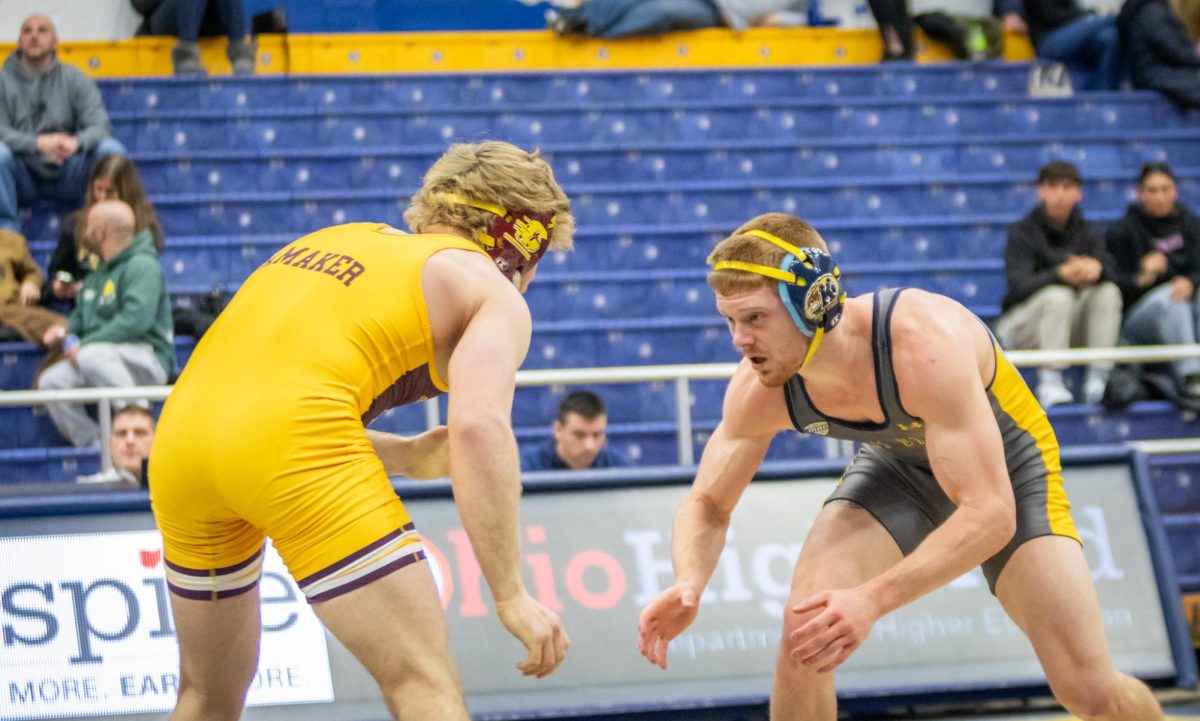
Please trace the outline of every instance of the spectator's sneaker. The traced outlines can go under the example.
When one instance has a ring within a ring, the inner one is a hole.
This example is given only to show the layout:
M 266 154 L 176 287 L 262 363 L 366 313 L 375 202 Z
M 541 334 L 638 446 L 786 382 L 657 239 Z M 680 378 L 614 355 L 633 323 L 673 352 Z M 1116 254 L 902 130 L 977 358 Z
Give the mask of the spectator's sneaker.
M 576 7 L 564 7 L 559 10 L 547 9 L 544 14 L 548 30 L 552 30 L 556 35 L 585 34 L 587 25 L 580 8 Z
M 257 49 L 255 40 L 231 42 L 227 49 L 227 55 L 230 60 L 234 76 L 250 76 L 255 73 Z
M 1044 408 L 1049 408 L 1052 406 L 1073 402 L 1073 397 L 1071 393 L 1061 381 L 1051 381 L 1049 382 L 1042 382 L 1038 386 L 1036 395 L 1040 405 Z
M 1107 384 L 1107 379 L 1096 375 L 1088 374 L 1084 385 L 1084 389 L 1083 393 L 1085 402 L 1091 404 L 1099 404 L 1104 395 Z
M 201 63 L 198 43 L 180 41 L 172 51 L 172 59 L 175 76 L 205 76 L 207 72 Z

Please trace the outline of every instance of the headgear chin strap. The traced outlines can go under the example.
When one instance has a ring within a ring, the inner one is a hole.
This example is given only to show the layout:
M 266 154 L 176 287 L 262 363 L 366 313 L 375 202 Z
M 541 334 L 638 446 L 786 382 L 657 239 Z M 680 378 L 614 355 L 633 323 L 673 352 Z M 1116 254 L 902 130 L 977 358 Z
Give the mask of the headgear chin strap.
M 778 268 L 735 260 L 720 261 L 714 265 L 714 270 L 731 269 L 754 273 L 779 280 L 778 291 L 784 306 L 801 332 L 812 339 L 804 364 L 813 355 L 824 333 L 833 329 L 840 321 L 847 296 L 841 281 L 839 268 L 828 253 L 815 247 L 799 248 L 774 235 L 758 229 L 752 229 L 742 233 L 765 240 L 781 248 L 787 253 Z
M 510 210 L 495 204 L 470 199 L 456 193 L 440 193 L 439 197 L 451 203 L 472 207 L 492 213 L 497 217 L 489 223 L 487 229 L 478 233 L 477 238 L 502 273 L 511 280 L 519 273 L 523 275 L 539 261 L 549 247 L 555 222 L 555 214 L 516 209 Z

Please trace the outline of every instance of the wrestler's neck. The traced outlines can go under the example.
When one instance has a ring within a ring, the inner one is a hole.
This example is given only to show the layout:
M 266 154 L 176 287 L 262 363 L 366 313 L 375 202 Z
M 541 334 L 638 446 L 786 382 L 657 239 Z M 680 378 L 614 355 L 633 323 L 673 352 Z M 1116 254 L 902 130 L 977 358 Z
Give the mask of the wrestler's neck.
M 873 349 L 871 331 L 873 307 L 870 294 L 847 300 L 841 321 L 831 332 L 824 334 L 816 349 L 797 372 L 809 383 L 835 383 L 848 380 L 854 382 L 869 375 L 874 366 Z M 812 339 L 808 339 L 811 348 Z
M 453 235 L 461 237 L 468 240 L 472 240 L 471 234 L 467 231 L 456 227 L 445 225 L 431 225 L 420 229 L 421 234 L 432 234 Z

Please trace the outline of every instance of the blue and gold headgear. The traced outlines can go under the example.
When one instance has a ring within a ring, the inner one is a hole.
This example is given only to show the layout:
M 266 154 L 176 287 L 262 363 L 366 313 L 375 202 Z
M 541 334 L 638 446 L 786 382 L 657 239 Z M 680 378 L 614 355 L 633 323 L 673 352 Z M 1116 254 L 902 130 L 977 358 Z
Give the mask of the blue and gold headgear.
M 823 334 L 833 329 L 840 321 L 847 296 L 842 283 L 840 270 L 827 251 L 811 247 L 799 248 L 768 232 L 756 228 L 741 233 L 765 240 L 784 250 L 786 254 L 778 268 L 736 260 L 718 261 L 713 270 L 729 269 L 749 272 L 779 280 L 778 291 L 784 306 L 801 332 L 813 340 L 804 362 L 813 354 Z

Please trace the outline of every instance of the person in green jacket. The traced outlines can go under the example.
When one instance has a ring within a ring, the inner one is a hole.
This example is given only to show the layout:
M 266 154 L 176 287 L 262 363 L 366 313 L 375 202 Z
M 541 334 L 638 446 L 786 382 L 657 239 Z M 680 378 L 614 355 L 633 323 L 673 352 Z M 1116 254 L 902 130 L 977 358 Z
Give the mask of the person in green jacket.
M 81 241 L 102 260 L 99 265 L 85 280 L 67 324 L 50 327 L 43 340 L 48 344 L 61 340 L 65 357 L 42 373 L 38 387 L 43 390 L 89 387 L 127 387 L 164 384 L 173 368 L 173 340 L 171 316 L 164 279 L 149 231 L 135 232 L 135 214 L 128 204 L 116 200 L 99 202 L 90 209 Z M 99 425 L 90 418 L 80 403 L 48 403 L 49 414 L 62 435 L 76 447 L 99 446 Z

